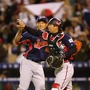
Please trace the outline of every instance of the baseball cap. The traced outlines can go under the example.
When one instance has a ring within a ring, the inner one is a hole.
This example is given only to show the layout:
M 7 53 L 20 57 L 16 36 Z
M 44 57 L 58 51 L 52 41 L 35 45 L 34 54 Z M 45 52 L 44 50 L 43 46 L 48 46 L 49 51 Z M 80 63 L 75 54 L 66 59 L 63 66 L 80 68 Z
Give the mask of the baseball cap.
M 42 21 L 44 21 L 46 24 L 48 21 L 48 19 L 44 16 L 40 16 L 37 18 L 37 22 Z

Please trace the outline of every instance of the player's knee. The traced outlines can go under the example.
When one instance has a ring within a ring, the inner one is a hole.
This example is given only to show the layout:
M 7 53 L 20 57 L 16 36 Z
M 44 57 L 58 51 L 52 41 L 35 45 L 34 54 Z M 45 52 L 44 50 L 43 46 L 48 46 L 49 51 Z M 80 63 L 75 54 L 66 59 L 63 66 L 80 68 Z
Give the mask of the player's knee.
M 41 90 L 45 90 L 45 84 L 41 84 L 40 87 Z M 38 88 L 38 90 L 39 90 L 39 89 Z
M 50 90 L 62 90 L 60 88 L 60 84 L 56 83 L 55 82 L 52 86 L 52 89 Z

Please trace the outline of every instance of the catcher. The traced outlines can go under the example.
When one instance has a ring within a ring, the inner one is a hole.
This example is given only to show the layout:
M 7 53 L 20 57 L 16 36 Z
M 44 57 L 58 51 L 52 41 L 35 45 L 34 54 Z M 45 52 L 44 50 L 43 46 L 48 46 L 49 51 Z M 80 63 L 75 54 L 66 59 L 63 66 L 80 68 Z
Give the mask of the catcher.
M 49 63 L 51 64 L 50 65 L 54 67 L 55 69 L 55 73 L 56 77 L 53 86 L 52 84 L 52 89 L 50 90 L 72 90 L 72 77 L 74 73 L 74 69 L 72 64 L 70 62 L 70 57 L 77 51 L 75 42 L 73 40 L 68 34 L 64 33 L 64 31 L 62 29 L 62 22 L 56 18 L 53 18 L 49 20 L 48 25 L 48 29 L 51 35 L 49 37 L 49 44 L 51 49 L 53 50 L 54 54 L 52 60 L 52 62 L 51 60 L 51 56 L 50 54 L 50 59 L 48 56 L 47 61 Z M 55 57 L 56 62 L 58 59 L 57 66 L 56 63 L 53 58 Z M 51 61 L 51 63 L 50 63 L 49 61 Z M 59 64 L 59 61 L 61 63 Z M 58 66 L 60 65 L 61 65 L 62 66 Z M 57 59 L 56 57 L 57 55 Z
M 21 27 L 22 27 L 26 30 L 31 34 L 38 37 L 42 36 L 43 39 L 47 41 L 48 41 L 49 48 L 49 52 L 50 52 L 46 60 L 49 66 L 53 66 L 51 67 L 55 68 L 55 73 L 56 77 L 53 86 L 52 84 L 52 89 L 50 90 L 72 90 L 72 77 L 74 73 L 74 69 L 72 63 L 70 63 L 71 58 L 69 57 L 72 57 L 73 54 L 77 52 L 76 44 L 75 43 L 71 37 L 62 30 L 62 23 L 59 19 L 55 18 L 51 18 L 48 23 L 48 31 L 44 32 L 41 32 L 39 29 L 38 31 L 26 26 L 25 25 L 21 20 L 18 21 L 20 26 Z

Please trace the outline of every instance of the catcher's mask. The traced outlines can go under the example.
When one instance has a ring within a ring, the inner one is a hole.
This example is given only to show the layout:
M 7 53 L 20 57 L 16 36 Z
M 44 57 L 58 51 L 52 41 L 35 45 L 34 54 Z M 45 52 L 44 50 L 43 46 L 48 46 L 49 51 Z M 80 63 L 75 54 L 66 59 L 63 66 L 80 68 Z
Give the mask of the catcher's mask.
M 60 20 L 57 18 L 51 18 L 48 23 L 49 24 L 47 25 L 52 24 L 59 27 L 59 30 L 62 30 L 62 20 Z

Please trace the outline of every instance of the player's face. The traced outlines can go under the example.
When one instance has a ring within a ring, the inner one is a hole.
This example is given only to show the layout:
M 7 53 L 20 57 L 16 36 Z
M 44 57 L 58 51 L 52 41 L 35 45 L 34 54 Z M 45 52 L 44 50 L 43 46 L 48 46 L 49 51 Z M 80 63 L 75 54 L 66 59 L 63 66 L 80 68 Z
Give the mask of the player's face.
M 59 32 L 58 31 L 58 26 L 52 25 L 54 24 L 49 24 L 48 27 L 49 32 L 54 34 L 55 33 Z
M 40 30 L 45 30 L 47 26 L 47 23 L 43 22 L 44 21 L 40 21 L 38 22 L 37 23 L 37 28 Z

